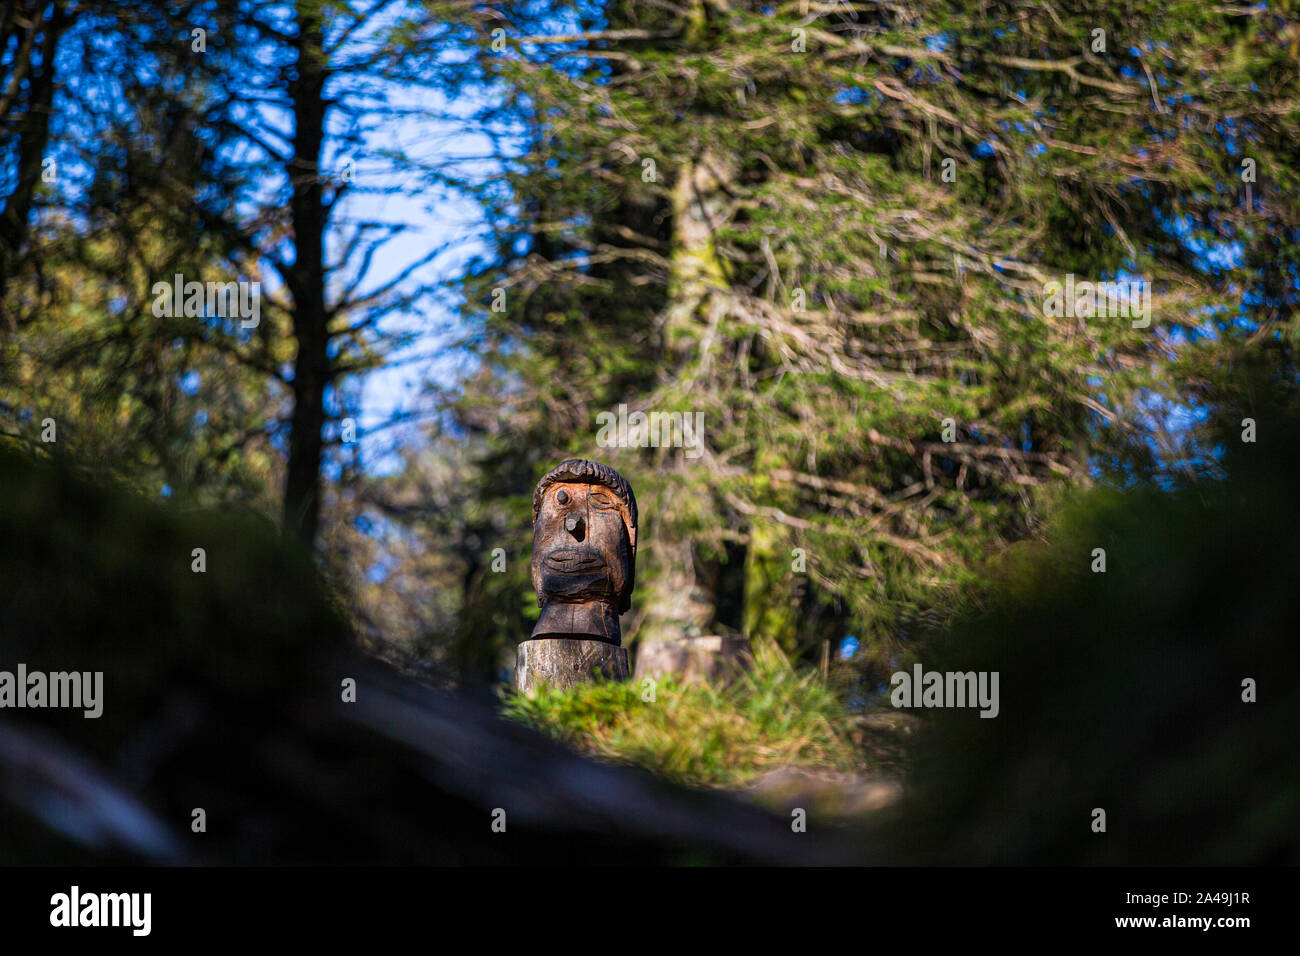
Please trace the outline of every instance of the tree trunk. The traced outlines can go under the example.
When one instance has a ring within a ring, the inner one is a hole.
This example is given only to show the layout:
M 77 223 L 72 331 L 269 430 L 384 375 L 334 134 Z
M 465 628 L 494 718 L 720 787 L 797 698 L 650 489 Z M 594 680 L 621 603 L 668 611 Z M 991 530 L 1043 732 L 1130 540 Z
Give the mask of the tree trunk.
M 665 368 L 675 370 L 687 364 L 711 309 L 722 307 L 727 281 L 713 242 L 713 231 L 727 216 L 724 181 L 728 167 L 706 150 L 699 159 L 685 162 L 674 187 L 672 204 L 673 228 L 668 314 L 665 326 Z M 674 533 L 669 520 L 657 522 L 646 551 L 651 571 L 642 590 L 645 615 L 637 627 L 636 640 L 646 642 L 701 636 L 712 629 L 716 612 L 715 596 L 697 579 L 691 538 Z M 668 515 L 667 507 L 658 513 Z
M 748 547 L 746 551 L 744 580 L 743 631 L 749 639 L 771 639 L 787 652 L 796 650 L 798 642 L 799 603 L 797 593 L 798 580 L 794 571 L 793 556 L 783 545 L 784 536 L 775 519 L 755 513 L 750 519 Z M 770 499 L 772 492 L 769 475 L 773 469 L 784 467 L 774 450 L 760 438 L 754 468 L 755 500 L 769 504 L 778 504 Z
M 19 46 L 10 69 L 15 80 L 26 71 L 28 87 L 25 113 L 17 124 L 16 181 L 13 192 L 6 198 L 4 211 L 0 215 L 0 308 L 28 234 L 30 216 L 49 136 L 49 122 L 55 83 L 55 60 L 59 38 L 72 20 L 60 3 L 56 3 L 42 33 L 41 17 L 46 4 L 25 4 L 31 23 L 26 29 L 28 36 L 16 38 Z M 11 109 L 22 109 L 23 97 L 18 95 L 9 105 Z M 32 56 L 38 52 L 41 61 L 38 69 L 31 63 Z M 6 25 L 16 20 L 11 9 L 6 15 Z M 10 32 L 7 28 L 3 39 L 8 46 Z
M 287 278 L 293 300 L 292 321 L 298 347 L 292 385 L 294 397 L 283 513 L 284 533 L 295 536 L 309 548 L 313 547 L 319 525 L 325 392 L 333 374 L 328 353 L 329 341 L 324 293 L 324 238 L 326 214 L 319 165 L 326 107 L 323 97 L 325 78 L 323 44 L 319 11 L 314 3 L 298 3 L 297 74 L 289 86 L 295 118 L 293 154 L 289 170 L 292 185 L 291 214 L 296 260 Z
M 712 635 L 708 636 L 651 642 L 640 646 L 637 654 L 634 675 L 637 679 L 671 676 L 684 682 L 699 681 L 729 681 L 750 667 L 753 662 L 750 642 L 742 636 Z

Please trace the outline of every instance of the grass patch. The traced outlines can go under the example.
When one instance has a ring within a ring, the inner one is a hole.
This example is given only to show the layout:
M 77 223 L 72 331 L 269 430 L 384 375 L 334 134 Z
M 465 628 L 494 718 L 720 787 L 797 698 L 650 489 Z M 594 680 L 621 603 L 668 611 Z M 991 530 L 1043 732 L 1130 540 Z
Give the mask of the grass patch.
M 641 682 L 589 684 L 567 690 L 543 689 L 531 698 L 509 690 L 504 699 L 504 715 L 549 734 L 577 749 L 600 758 L 640 766 L 689 786 L 739 788 L 768 771 L 791 766 L 823 771 L 856 772 L 868 769 L 860 742 L 862 717 L 851 714 L 815 671 L 797 671 L 775 647 L 758 650 L 754 668 L 727 685 L 659 680 L 651 701 Z

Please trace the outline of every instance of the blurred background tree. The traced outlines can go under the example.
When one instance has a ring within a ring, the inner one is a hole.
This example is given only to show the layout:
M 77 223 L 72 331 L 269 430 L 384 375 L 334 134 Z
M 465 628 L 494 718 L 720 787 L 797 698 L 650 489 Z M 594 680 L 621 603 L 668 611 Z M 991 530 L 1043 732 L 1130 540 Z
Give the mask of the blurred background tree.
M 825 639 L 858 635 L 869 670 L 881 674 L 915 626 L 954 610 L 979 558 L 1037 529 L 1046 509 L 1105 465 L 1137 480 L 1205 458 L 1195 436 L 1206 390 L 1240 341 L 1290 354 L 1296 333 L 1287 223 L 1296 62 L 1283 41 L 1292 28 L 1282 12 L 1165 2 L 1117 5 L 756 3 L 703 1 L 674 4 L 500 5 L 509 49 L 484 58 L 500 79 L 518 150 L 507 190 L 483 190 L 498 225 L 498 256 L 467 277 L 466 340 L 484 368 L 445 398 L 463 428 L 487 436 L 481 464 L 485 498 L 514 509 L 509 551 L 526 556 L 525 492 L 546 463 L 571 455 L 604 458 L 633 476 L 647 522 L 639 607 L 627 632 L 636 639 L 733 629 L 807 655 Z M 679 449 L 600 449 L 596 415 L 626 403 L 633 411 L 704 412 L 703 457 L 692 461 Z M 1139 278 L 1153 289 L 1151 327 L 1120 318 L 1051 317 L 1044 309 L 1044 283 Z M 500 575 L 467 602 L 519 606 L 518 580 Z M 1257 172 L 1246 204 L 1242 162 L 1248 153 Z

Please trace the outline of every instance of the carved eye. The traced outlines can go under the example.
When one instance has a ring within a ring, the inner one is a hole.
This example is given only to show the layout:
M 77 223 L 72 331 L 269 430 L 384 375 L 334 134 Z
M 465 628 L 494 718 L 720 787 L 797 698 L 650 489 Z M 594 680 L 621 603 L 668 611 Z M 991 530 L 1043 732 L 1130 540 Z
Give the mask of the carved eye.
M 613 497 L 602 492 L 593 492 L 589 497 L 589 501 L 592 506 L 601 510 L 609 510 L 614 508 L 618 505 Z
M 557 492 L 556 499 L 559 504 L 564 505 L 568 503 L 570 499 L 569 493 L 563 489 L 561 489 Z

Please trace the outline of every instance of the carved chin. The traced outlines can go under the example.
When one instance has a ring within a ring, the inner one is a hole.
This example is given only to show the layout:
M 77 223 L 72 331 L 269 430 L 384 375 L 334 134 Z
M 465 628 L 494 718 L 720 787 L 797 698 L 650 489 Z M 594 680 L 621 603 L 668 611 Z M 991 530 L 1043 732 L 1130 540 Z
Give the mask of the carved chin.
M 615 594 L 611 578 L 606 569 L 602 568 L 591 572 L 575 573 L 561 572 L 553 570 L 542 570 L 540 593 L 544 600 L 553 600 L 569 603 L 595 600 L 604 601 L 612 601 Z

